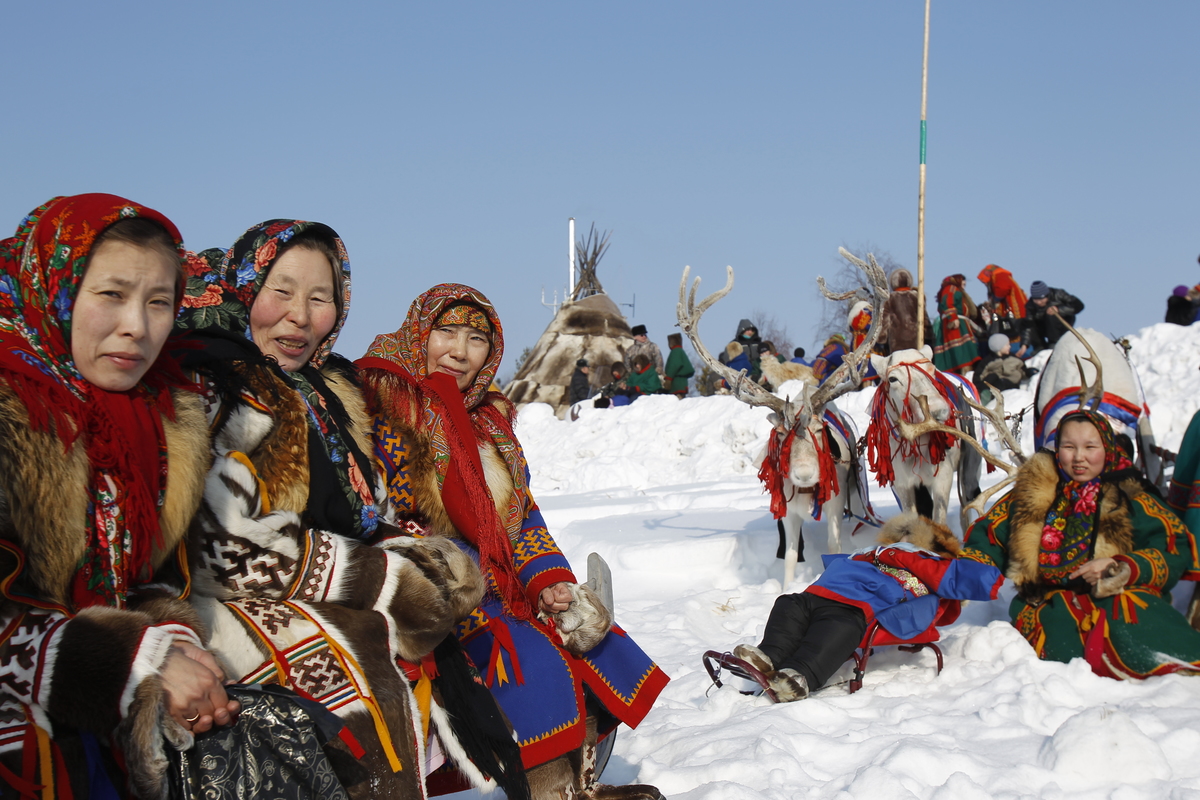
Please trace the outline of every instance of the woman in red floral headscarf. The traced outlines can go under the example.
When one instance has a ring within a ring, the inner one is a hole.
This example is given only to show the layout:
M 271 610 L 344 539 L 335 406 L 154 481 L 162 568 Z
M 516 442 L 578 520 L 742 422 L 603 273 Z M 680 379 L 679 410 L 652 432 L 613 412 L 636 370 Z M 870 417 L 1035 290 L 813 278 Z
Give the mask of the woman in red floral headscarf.
M 396 521 L 415 535 L 449 536 L 479 563 L 488 585 L 483 602 L 455 631 L 516 730 L 534 798 L 659 798 L 654 786 L 602 786 L 595 771 L 596 739 L 622 722 L 636 727 L 669 679 L 611 619 L 610 613 L 588 587 L 580 585 L 548 531 L 530 491 L 528 466 L 512 428 L 514 408 L 502 394 L 489 391 L 503 357 L 503 328 L 492 304 L 480 292 L 460 284 L 442 284 L 417 297 L 399 331 L 378 336 L 358 365 L 370 409 L 374 415 L 376 454 L 385 469 L 390 504 Z
M 187 574 L 180 569 L 181 542 L 200 499 L 208 456 L 207 428 L 201 405 L 171 353 L 164 351 L 181 295 L 181 239 L 174 225 L 158 212 L 111 194 L 57 197 L 29 214 L 13 237 L 0 242 L 0 564 L 0 793 L 5 797 L 125 797 L 129 779 L 142 797 L 156 797 L 162 786 L 166 740 L 182 749 L 199 733 L 229 722 L 239 706 L 224 694 L 222 669 L 202 646 L 200 621 L 185 601 Z
M 1040 451 L 1021 467 L 1014 488 L 968 529 L 962 556 L 999 567 L 1017 587 L 1010 609 L 1015 625 L 1041 658 L 1065 662 L 1085 657 L 1096 674 L 1116 678 L 1141 678 L 1180 671 L 1200 671 L 1200 636 L 1164 597 L 1178 580 L 1200 578 L 1194 537 L 1146 484 L 1117 443 L 1108 422 L 1101 414 L 1079 409 L 1062 417 L 1056 434 L 1057 452 Z

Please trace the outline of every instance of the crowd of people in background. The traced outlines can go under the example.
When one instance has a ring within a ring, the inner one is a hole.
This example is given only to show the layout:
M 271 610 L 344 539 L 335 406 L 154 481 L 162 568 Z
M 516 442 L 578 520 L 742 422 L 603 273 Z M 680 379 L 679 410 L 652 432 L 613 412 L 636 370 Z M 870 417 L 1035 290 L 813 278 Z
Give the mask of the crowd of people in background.
M 1037 372 L 1024 364 L 1038 352 L 1053 347 L 1085 308 L 1084 302 L 1065 288 L 1049 286 L 1044 280 L 1033 280 L 1026 291 L 1008 269 L 989 263 L 976 276 L 986 289 L 986 298 L 977 304 L 968 293 L 965 274 L 958 273 L 944 277 L 936 294 L 936 315 L 918 319 L 919 297 L 910 271 L 896 267 L 889 276 L 890 294 L 883 306 L 880 331 L 874 352 L 884 355 L 917 346 L 919 327 L 938 370 L 965 375 L 973 371 L 975 384 L 988 396 L 987 383 L 1006 390 Z M 687 395 L 695 370 L 682 345 L 681 333 L 668 335 L 669 355 L 665 364 L 659 347 L 649 340 L 645 324 L 632 327 L 633 340 L 620 363 L 604 366 L 606 383 L 593 379 L 586 359 L 578 360 L 567 397 L 571 405 L 594 397 L 596 406 L 623 405 L 649 394 Z M 760 334 L 758 326 L 749 318 L 740 319 L 734 336 L 718 354 L 718 360 L 735 371 L 744 370 L 751 380 L 775 389 L 763 374 L 763 358 L 809 366 L 817 383 L 825 381 L 842 363 L 846 353 L 857 348 L 869 334 L 873 320 L 871 303 L 860 299 L 850 304 L 845 330 L 829 335 L 814 358 L 806 359 L 804 347 L 795 348 L 790 360 Z M 1166 322 L 1187 326 L 1200 319 L 1200 284 L 1176 286 L 1167 301 Z M 864 382 L 878 380 L 869 368 Z

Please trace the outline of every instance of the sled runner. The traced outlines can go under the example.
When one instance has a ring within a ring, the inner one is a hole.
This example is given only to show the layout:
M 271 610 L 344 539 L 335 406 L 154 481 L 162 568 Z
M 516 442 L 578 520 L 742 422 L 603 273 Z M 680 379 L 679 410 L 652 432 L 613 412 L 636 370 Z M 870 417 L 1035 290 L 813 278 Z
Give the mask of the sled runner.
M 944 664 L 943 654 L 940 648 L 935 642 L 941 638 L 936 623 L 918 636 L 908 640 L 897 639 L 885 630 L 876 620 L 868 629 L 859 647 L 851 657 L 855 664 L 854 675 L 849 684 L 851 694 L 862 688 L 862 680 L 866 670 L 868 661 L 876 646 L 897 645 L 903 651 L 914 653 L 928 647 L 934 652 L 937 662 L 937 675 L 942 671 Z
M 713 682 L 719 688 L 723 686 L 720 676 L 722 669 L 727 670 L 734 675 L 757 683 L 762 689 L 761 694 L 765 695 L 774 703 L 778 702 L 776 695 L 770 687 L 767 677 L 752 665 L 728 652 L 719 652 L 711 650 L 705 652 L 702 658 L 705 668 Z M 741 692 L 745 694 L 757 694 L 754 692 Z

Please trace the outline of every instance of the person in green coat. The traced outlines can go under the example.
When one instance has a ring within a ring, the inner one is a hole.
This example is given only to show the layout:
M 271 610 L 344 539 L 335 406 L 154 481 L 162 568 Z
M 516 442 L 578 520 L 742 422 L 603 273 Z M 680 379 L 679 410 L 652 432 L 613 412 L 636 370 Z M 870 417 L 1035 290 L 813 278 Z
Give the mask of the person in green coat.
M 963 556 L 1000 568 L 1018 591 L 1009 609 L 1015 626 L 1043 659 L 1065 662 L 1084 657 L 1097 675 L 1122 679 L 1200 670 L 1200 635 L 1169 602 L 1168 592 L 1180 579 L 1200 577 L 1195 541 L 1190 532 L 1147 485 L 1117 445 L 1108 420 L 1094 411 L 1076 410 L 1064 416 L 1057 429 L 1057 454 L 1042 450 L 1020 468 L 1013 489 L 968 529 Z
M 682 346 L 682 334 L 673 333 L 668 335 L 667 339 L 670 351 L 664 370 L 667 391 L 681 397 L 686 396 L 688 392 L 688 379 L 694 375 L 694 368 Z
M 644 354 L 638 354 L 633 361 L 633 368 L 626 376 L 625 381 L 629 389 L 635 392 L 631 399 L 635 400 L 641 396 L 658 393 L 662 387 L 661 381 L 649 358 Z

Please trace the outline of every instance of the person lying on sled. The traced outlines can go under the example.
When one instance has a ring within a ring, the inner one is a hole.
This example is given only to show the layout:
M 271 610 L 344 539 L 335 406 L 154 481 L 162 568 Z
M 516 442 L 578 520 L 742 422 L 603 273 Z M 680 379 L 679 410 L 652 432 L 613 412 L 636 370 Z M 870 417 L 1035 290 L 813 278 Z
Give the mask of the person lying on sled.
M 957 558 L 962 546 L 949 528 L 910 512 L 888 520 L 881 531 L 878 546 L 846 554 L 827 555 L 825 572 L 802 593 L 781 595 L 775 602 L 759 646 L 737 645 L 733 654 L 763 673 L 780 703 L 801 700 L 823 685 L 860 644 L 871 622 L 877 620 L 887 632 L 900 639 L 913 639 L 933 625 L 941 602 L 995 599 L 1004 577 L 996 567 Z

